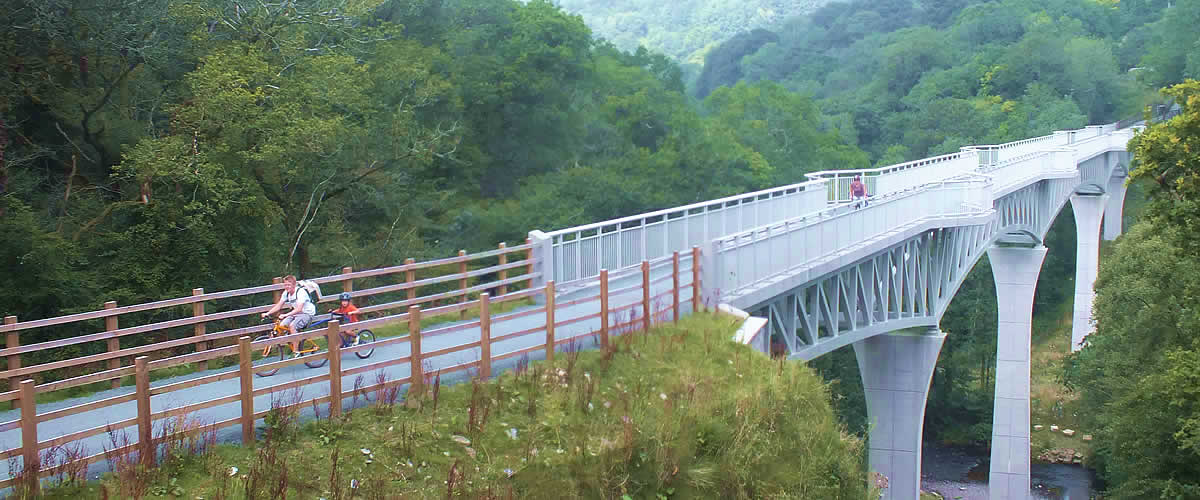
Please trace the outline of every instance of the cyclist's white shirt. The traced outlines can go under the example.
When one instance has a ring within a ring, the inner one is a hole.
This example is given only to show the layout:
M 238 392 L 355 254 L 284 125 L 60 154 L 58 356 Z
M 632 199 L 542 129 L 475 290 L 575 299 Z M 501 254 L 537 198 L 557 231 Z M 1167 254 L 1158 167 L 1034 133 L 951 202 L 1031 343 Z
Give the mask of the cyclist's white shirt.
M 299 306 L 303 314 L 316 315 L 316 309 L 315 304 L 311 301 L 307 292 L 303 287 L 297 285 L 295 293 L 290 295 L 285 290 L 284 295 L 284 303 L 294 308 Z

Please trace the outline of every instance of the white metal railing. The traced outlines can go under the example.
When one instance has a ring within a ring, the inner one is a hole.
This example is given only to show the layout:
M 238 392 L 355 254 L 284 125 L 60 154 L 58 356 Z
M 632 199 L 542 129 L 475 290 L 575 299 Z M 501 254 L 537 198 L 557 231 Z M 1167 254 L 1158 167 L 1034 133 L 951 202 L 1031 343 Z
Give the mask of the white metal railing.
M 713 238 L 819 210 L 825 207 L 826 181 L 817 180 L 770 189 L 545 233 L 534 231 L 529 236 L 539 245 L 535 251 L 543 261 L 543 274 L 561 284 L 596 277 L 601 269 L 618 269 L 666 256 L 675 251 L 688 252 L 692 246 L 703 245 Z
M 822 179 L 830 181 L 828 201 L 835 204 L 851 201 L 850 186 L 854 176 L 861 176 L 869 196 L 903 191 L 926 184 L 939 181 L 968 172 L 977 165 L 975 151 L 962 151 L 955 153 L 882 167 L 866 169 L 822 171 L 806 174 L 808 178 L 815 180 Z
M 1071 141 L 1075 131 L 1063 131 L 1049 135 L 1015 141 L 998 145 L 979 145 L 964 147 L 963 150 L 974 150 L 979 152 L 979 168 L 985 169 L 1004 162 L 1024 157 L 1028 154 L 1067 146 Z
M 1071 146 L 1074 148 L 1074 157 L 1076 161 L 1085 160 L 1094 156 L 1099 153 L 1112 149 L 1119 145 L 1123 147 L 1133 135 L 1132 131 L 1127 129 L 1122 131 L 1115 131 L 1109 134 L 1099 135 L 1085 139 L 1079 140 Z
M 714 269 L 710 275 L 723 296 L 789 270 L 806 268 L 861 245 L 868 244 L 897 230 L 930 220 L 985 214 L 992 209 L 992 181 L 984 176 L 969 174 L 956 179 L 946 180 L 903 193 L 890 194 L 872 201 L 870 205 L 861 209 L 840 205 L 815 213 L 721 237 L 714 241 L 711 250 Z
M 806 182 L 550 232 L 531 231 L 530 236 L 535 242 L 535 259 L 545 280 L 553 279 L 560 284 L 597 277 L 601 269 L 616 270 L 670 255 L 674 251 L 686 252 L 693 246 L 703 246 L 731 235 L 810 219 L 852 213 L 859 218 L 884 206 L 894 207 L 879 220 L 890 220 L 897 217 L 923 217 L 942 206 L 928 194 L 915 198 L 896 196 L 904 193 L 941 191 L 957 182 L 951 180 L 973 173 L 987 175 L 989 189 L 998 192 L 1031 177 L 1070 175 L 1058 166 L 1061 154 L 1094 155 L 1096 148 L 1109 148 L 1112 140 L 1127 140 L 1129 134 L 1117 132 L 1113 124 L 1057 132 L 1053 134 L 1001 144 L 963 147 L 960 152 L 878 168 L 824 171 L 806 174 L 810 181 Z M 866 210 L 852 211 L 845 204 L 850 201 L 850 183 L 855 175 L 861 175 L 872 204 Z M 919 199 L 927 201 L 919 206 L 909 207 L 899 200 Z M 955 187 L 956 197 L 948 203 L 960 203 L 966 191 Z M 977 200 L 976 208 L 992 207 L 989 200 Z M 1044 155 L 1040 161 L 1029 161 Z
M 1061 148 L 1053 150 L 1031 152 L 985 168 L 981 168 L 980 173 L 984 174 L 993 179 L 993 192 L 995 196 L 1002 196 L 1039 178 L 1057 178 L 1070 177 L 1077 174 L 1078 170 L 1074 164 L 1069 161 L 1069 156 L 1073 154 L 1072 150 L 1067 148 Z

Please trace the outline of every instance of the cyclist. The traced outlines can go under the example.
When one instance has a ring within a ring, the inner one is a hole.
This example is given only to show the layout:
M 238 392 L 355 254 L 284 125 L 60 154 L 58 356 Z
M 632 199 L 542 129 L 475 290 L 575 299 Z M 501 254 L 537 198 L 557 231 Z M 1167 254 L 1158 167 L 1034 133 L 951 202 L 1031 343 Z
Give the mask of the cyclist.
M 281 323 L 289 329 L 290 334 L 294 335 L 311 323 L 316 312 L 316 307 L 304 288 L 297 286 L 297 281 L 295 275 L 289 275 L 284 278 L 285 291 L 281 296 L 278 302 L 267 312 L 262 313 L 263 319 L 280 311 L 285 304 L 292 306 L 291 310 L 280 315 Z M 289 343 L 295 358 L 299 357 L 300 353 L 296 342 Z
M 340 307 L 329 312 L 344 316 L 346 322 L 350 323 L 357 322 L 359 310 L 351 301 L 351 293 L 344 292 L 339 295 Z M 347 347 L 358 344 L 357 330 L 343 331 L 341 333 L 343 341 L 343 346 Z

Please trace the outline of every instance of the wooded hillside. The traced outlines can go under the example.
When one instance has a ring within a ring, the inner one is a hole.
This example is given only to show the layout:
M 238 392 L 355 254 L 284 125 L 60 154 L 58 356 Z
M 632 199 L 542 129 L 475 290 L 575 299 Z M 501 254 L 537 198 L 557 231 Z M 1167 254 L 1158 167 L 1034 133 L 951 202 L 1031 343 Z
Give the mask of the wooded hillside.
M 810 170 L 867 166 L 867 154 L 820 124 L 825 121 L 812 100 L 770 83 L 739 86 L 713 94 L 702 109 L 688 102 L 678 65 L 664 56 L 641 51 L 630 53 L 596 41 L 584 22 L 544 0 L 438 0 L 261 2 L 156 0 L 20 1 L 3 4 L 0 36 L 6 63 L 0 67 L 0 234 L 0 314 L 27 320 L 98 308 L 109 299 L 123 305 L 189 294 L 194 286 L 214 291 L 267 283 L 273 275 L 331 275 L 345 266 L 364 269 L 524 240 L 529 229 L 550 230 L 797 181 Z M 78 335 L 40 330 L 38 335 Z
M 705 53 L 713 47 L 728 40 L 737 34 L 759 28 L 774 27 L 784 20 L 809 13 L 832 0 L 682 0 L 667 2 L 656 2 L 644 0 L 558 0 L 558 4 L 568 11 L 580 15 L 598 36 L 605 38 L 623 50 L 634 50 L 640 46 L 665 54 L 682 63 L 702 65 Z

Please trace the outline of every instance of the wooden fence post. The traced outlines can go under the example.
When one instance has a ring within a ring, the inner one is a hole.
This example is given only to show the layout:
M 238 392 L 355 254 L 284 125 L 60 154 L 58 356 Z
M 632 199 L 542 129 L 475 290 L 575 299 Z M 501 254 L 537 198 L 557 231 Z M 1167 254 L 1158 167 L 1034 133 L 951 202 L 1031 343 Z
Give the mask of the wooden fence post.
M 465 275 L 467 272 L 467 265 L 466 260 L 459 261 L 459 274 L 464 275 L 464 276 L 460 278 L 459 283 L 460 288 L 463 292 L 460 303 L 466 303 L 468 300 L 467 287 L 467 279 Z M 467 310 L 463 308 L 460 312 L 460 319 L 464 319 L 467 314 Z M 461 250 L 457 253 L 460 258 L 466 255 L 466 250 Z
M 240 418 L 242 430 L 242 439 L 243 445 L 248 446 L 255 441 L 254 424 L 253 381 L 252 366 L 251 337 L 243 336 L 238 339 L 239 353 L 239 371 L 241 387 L 240 399 L 241 403 L 241 414 Z
M 135 360 L 135 374 L 137 409 L 138 410 L 137 423 L 139 434 L 138 446 L 139 450 L 139 457 L 142 464 L 148 468 L 153 468 L 155 461 L 155 449 L 153 438 L 149 386 L 148 365 L 149 356 L 138 356 Z
M 415 271 L 411 269 L 405 270 L 405 282 L 411 284 L 415 279 Z M 416 295 L 416 288 L 412 287 L 407 289 L 407 299 L 411 300 L 415 299 Z M 415 263 L 415 259 L 411 258 L 407 258 L 405 262 L 406 267 Z
M 693 312 L 697 312 L 701 311 L 702 304 L 701 295 L 701 283 L 700 278 L 701 274 L 700 263 L 700 250 L 699 246 L 692 246 L 692 308 Z
M 105 328 L 106 332 L 112 332 L 118 329 L 118 317 L 115 315 L 105 317 Z M 111 337 L 107 339 L 107 351 L 111 352 L 120 351 L 119 339 L 116 337 Z M 108 369 L 115 369 L 120 368 L 120 358 L 112 358 L 107 361 Z M 116 309 L 117 305 L 116 301 L 108 301 L 104 303 L 104 310 Z M 120 387 L 120 378 L 111 380 L 111 386 L 113 389 Z
M 607 268 L 600 270 L 600 285 L 601 323 L 601 344 L 602 348 L 607 349 L 609 345 L 609 278 Z
M 29 492 L 36 498 L 40 493 L 40 484 L 39 477 L 40 469 L 35 395 L 35 383 L 31 378 L 19 382 L 19 405 L 21 409 L 21 417 L 23 468 L 24 472 L 27 476 Z
M 545 327 L 546 337 L 546 362 L 553 362 L 554 357 L 555 345 L 555 282 L 552 280 L 548 280 L 545 286 L 545 295 L 546 323 Z
M 342 292 L 348 293 L 353 291 L 353 280 L 348 278 L 342 281 Z M 342 268 L 342 275 L 351 274 L 353 271 L 352 267 L 347 266 Z
M 529 247 L 526 251 L 526 259 L 528 262 L 525 272 L 528 275 L 532 275 L 534 271 L 533 256 L 533 249 Z M 531 276 L 528 281 L 527 289 L 532 289 L 534 285 L 534 278 Z M 525 239 L 525 245 L 532 245 L 532 239 L 530 238 Z
M 199 317 L 205 315 L 205 305 L 203 301 L 193 302 L 193 317 Z M 202 336 L 206 334 L 206 325 L 203 321 L 194 325 L 194 336 Z M 199 341 L 196 345 L 196 352 L 200 352 L 207 349 L 207 343 Z M 201 372 L 207 370 L 208 364 L 207 360 L 202 360 L 198 362 L 198 367 Z M 192 296 L 200 296 L 204 294 L 204 288 L 196 288 L 192 290 Z
M 19 347 L 19 331 L 10 331 L 6 333 L 6 348 Z M 21 368 L 21 361 L 19 353 L 7 356 L 7 370 L 13 370 Z M 9 390 L 17 390 L 21 381 L 20 377 L 14 377 L 9 379 Z M 5 325 L 17 324 L 18 320 L 17 316 L 11 315 L 6 317 L 3 321 Z
M 507 264 L 507 254 L 502 252 L 499 256 L 499 265 L 503 266 Z M 503 269 L 499 271 L 499 280 L 502 282 L 507 279 L 507 269 Z M 502 296 L 506 294 L 506 285 L 500 284 L 498 292 L 498 296 Z M 497 247 L 502 251 L 506 249 L 506 242 L 501 242 Z
M 410 387 L 408 399 L 414 394 L 420 396 L 423 386 L 423 369 L 421 355 L 421 327 L 420 323 L 421 315 L 421 307 L 414 305 L 408 309 L 409 319 L 410 359 Z
M 336 320 L 329 321 L 326 331 L 328 346 L 327 353 L 330 372 L 330 418 L 342 417 L 342 372 L 340 364 L 341 354 L 340 322 Z
M 283 294 L 283 290 L 275 290 L 273 293 L 273 303 L 278 303 Z M 275 277 L 272 281 L 273 284 L 277 285 L 282 283 L 282 277 Z
M 643 307 L 643 335 L 648 334 L 651 324 L 650 285 L 649 273 L 650 269 L 649 262 L 644 259 L 641 264 L 643 297 L 642 303 Z
M 678 323 L 680 318 L 679 301 L 679 290 L 680 286 L 679 281 L 679 251 L 673 252 L 672 261 L 673 266 L 672 270 L 673 282 L 672 294 L 673 306 L 673 322 Z
M 490 295 L 487 293 L 481 293 L 480 298 L 480 366 L 479 370 L 480 378 L 485 380 L 491 377 L 491 329 L 490 306 Z

